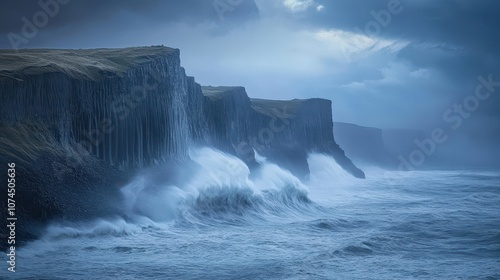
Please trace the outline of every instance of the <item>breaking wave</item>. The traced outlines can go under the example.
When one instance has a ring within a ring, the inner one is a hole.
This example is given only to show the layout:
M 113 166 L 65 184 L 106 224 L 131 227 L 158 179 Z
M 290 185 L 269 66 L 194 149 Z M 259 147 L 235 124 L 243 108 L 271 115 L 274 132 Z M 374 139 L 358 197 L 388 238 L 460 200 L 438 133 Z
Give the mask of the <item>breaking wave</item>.
M 190 178 L 179 184 L 173 184 L 152 179 L 147 173 L 138 176 L 121 189 L 123 201 L 123 216 L 106 220 L 102 219 L 85 223 L 51 225 L 47 230 L 46 237 L 53 238 L 92 237 L 102 235 L 118 236 L 135 234 L 149 227 L 160 227 L 164 225 L 191 226 L 207 226 L 222 223 L 238 225 L 255 222 L 285 220 L 323 211 L 322 207 L 309 198 L 309 187 L 290 172 L 273 163 L 269 162 L 262 156 L 258 156 L 261 165 L 250 178 L 250 170 L 246 164 L 236 157 L 211 148 L 203 148 L 190 151 L 190 157 L 195 164 L 187 166 Z M 308 160 L 312 173 L 311 181 L 316 183 L 322 180 L 344 182 L 350 177 L 330 156 L 311 154 Z

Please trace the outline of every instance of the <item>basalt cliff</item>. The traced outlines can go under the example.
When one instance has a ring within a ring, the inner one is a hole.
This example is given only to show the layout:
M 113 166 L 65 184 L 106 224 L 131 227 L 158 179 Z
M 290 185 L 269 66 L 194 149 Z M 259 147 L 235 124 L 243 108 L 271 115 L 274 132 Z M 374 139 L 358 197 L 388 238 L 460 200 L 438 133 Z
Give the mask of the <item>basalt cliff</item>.
M 240 158 L 251 167 L 258 166 L 255 156 L 255 152 L 291 171 L 299 177 L 306 178 L 308 173 L 307 155 L 310 151 L 330 154 L 347 171 L 356 177 L 364 178 L 364 173 L 351 162 L 334 140 L 331 101 L 322 99 L 280 101 L 249 98 L 243 87 L 202 87 L 181 67 L 179 50 L 160 46 L 117 49 L 64 50 L 38 50 L 0 51 L 0 160 L 5 170 L 10 162 L 16 163 L 16 195 L 19 215 L 23 215 L 19 223 L 20 230 L 27 239 L 35 234 L 35 228 L 52 219 L 84 218 L 107 213 L 113 216 L 118 206 L 104 199 L 110 195 L 119 195 L 119 187 L 137 170 L 168 164 L 177 166 L 189 160 L 189 148 L 199 146 L 211 146 Z M 6 209 L 6 192 L 1 192 L 2 209 Z

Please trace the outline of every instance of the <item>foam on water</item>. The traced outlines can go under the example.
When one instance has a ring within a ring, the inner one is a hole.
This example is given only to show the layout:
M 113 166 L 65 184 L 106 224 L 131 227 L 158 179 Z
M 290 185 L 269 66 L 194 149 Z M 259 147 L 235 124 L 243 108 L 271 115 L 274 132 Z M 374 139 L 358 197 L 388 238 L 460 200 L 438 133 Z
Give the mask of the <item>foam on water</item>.
M 493 279 L 500 277 L 497 260 L 500 256 L 499 235 L 500 172 L 418 171 L 402 173 L 374 168 L 366 170 L 367 180 L 353 178 L 339 166 L 333 158 L 320 154 L 309 154 L 310 181 L 302 182 L 290 172 L 267 160 L 260 158 L 261 166 L 250 176 L 250 169 L 240 159 L 209 148 L 190 151 L 190 157 L 197 164 L 186 167 L 192 176 L 176 185 L 151 178 L 148 173 L 141 174 L 122 188 L 124 216 L 77 223 L 60 223 L 49 226 L 45 237 L 19 249 L 20 268 L 31 267 L 16 275 L 36 279 L 57 279 L 64 272 L 62 279 L 85 279 L 83 271 L 91 271 L 105 279 L 114 279 L 125 272 L 132 278 L 170 279 L 257 279 L 282 278 L 293 279 L 370 278 L 404 279 L 421 277 L 450 279 L 462 277 Z
M 269 163 L 262 157 L 256 154 L 261 160 L 262 166 L 257 169 L 250 180 L 250 170 L 244 162 L 235 157 L 211 148 L 202 148 L 190 151 L 190 157 L 197 165 L 188 167 L 192 176 L 187 180 L 176 186 L 152 181 L 148 179 L 146 174 L 139 176 L 122 188 L 124 210 L 128 218 L 135 221 L 142 217 L 158 223 L 171 222 L 177 220 L 199 224 L 210 223 L 209 219 L 235 219 L 231 215 L 246 215 L 267 219 L 270 215 L 290 211 L 299 211 L 310 204 L 308 196 L 308 187 L 292 174 L 273 163 Z M 242 221 L 250 217 L 242 217 Z
M 350 183 L 355 181 L 352 175 L 351 175 L 346 171 L 330 156 L 323 154 L 310 154 L 308 157 L 308 163 L 310 170 L 310 180 L 312 184 L 330 182 L 335 185 L 340 184 Z
M 244 162 L 235 157 L 211 148 L 203 148 L 189 151 L 191 159 L 196 163 L 196 167 L 190 166 L 192 175 L 189 179 L 177 186 L 149 179 L 147 173 L 138 176 L 122 188 L 123 210 L 124 218 L 120 218 L 81 223 L 66 223 L 49 226 L 45 237 L 75 237 L 101 235 L 124 235 L 140 232 L 142 228 L 179 221 L 199 224 L 212 223 L 211 219 L 219 220 L 235 219 L 234 215 L 238 215 L 241 221 L 253 218 L 273 220 L 277 217 L 289 216 L 295 218 L 303 212 L 314 211 L 311 207 L 312 203 L 308 196 L 312 187 L 314 194 L 324 198 L 335 194 L 334 189 L 358 181 L 341 168 L 332 157 L 321 154 L 310 154 L 308 160 L 311 171 L 311 179 L 307 186 L 290 172 L 267 160 L 256 153 L 262 165 L 255 171 L 255 175 L 249 178 L 250 170 Z
M 130 235 L 138 233 L 141 231 L 141 227 L 133 223 L 130 223 L 121 218 L 116 218 L 108 220 L 100 219 L 90 222 L 80 223 L 72 225 L 71 224 L 65 225 L 52 225 L 48 227 L 44 238 L 48 240 L 64 238 L 93 237 L 108 235 L 111 236 L 119 236 Z

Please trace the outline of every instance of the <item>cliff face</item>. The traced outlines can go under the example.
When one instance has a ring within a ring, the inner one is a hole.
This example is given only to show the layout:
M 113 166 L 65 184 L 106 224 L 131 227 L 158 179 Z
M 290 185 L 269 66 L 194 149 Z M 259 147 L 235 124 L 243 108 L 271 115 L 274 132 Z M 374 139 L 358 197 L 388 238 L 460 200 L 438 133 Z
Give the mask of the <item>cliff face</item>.
M 306 155 L 310 152 L 318 152 L 332 155 L 348 172 L 357 177 L 364 178 L 364 174 L 346 157 L 342 149 L 335 143 L 332 128 L 332 114 L 331 101 L 323 99 L 292 100 L 288 101 L 250 99 L 242 87 L 202 87 L 206 100 L 204 110 L 214 145 L 218 148 L 236 155 L 243 159 L 250 165 L 254 164 L 254 150 L 273 161 L 290 170 L 300 177 L 305 177 L 309 173 Z
M 192 119 L 200 119 L 201 115 L 195 110 L 187 110 L 193 106 L 200 106 L 201 99 L 189 94 L 189 90 L 196 90 L 192 81 L 187 79 L 183 70 L 180 66 L 179 51 L 167 48 L 155 47 L 118 50 L 109 49 L 97 50 L 75 51 L 56 50 L 9 52 L 2 54 L 1 61 L 19 61 L 0 70 L 0 121 L 5 124 L 36 122 L 53 132 L 54 136 L 65 149 L 77 149 L 80 153 L 89 153 L 115 166 L 126 167 L 146 166 L 165 159 L 186 157 L 189 141 L 198 130 L 197 123 Z
M 318 99 L 281 101 L 250 99 L 242 87 L 200 87 L 192 77 L 187 77 L 180 63 L 179 50 L 162 47 L 82 50 L 41 50 L 5 51 L 0 54 L 0 59 L 5 62 L 0 69 L 0 119 L 2 126 L 7 127 L 16 124 L 23 126 L 33 124 L 40 130 L 49 131 L 52 151 L 70 151 L 79 156 L 91 155 L 121 169 L 150 166 L 160 162 L 186 159 L 190 144 L 211 145 L 241 157 L 250 165 L 254 164 L 254 149 L 286 165 L 294 160 L 286 153 L 303 154 L 314 151 L 332 154 L 343 167 L 357 177 L 363 177 L 362 172 L 353 165 L 334 141 L 332 129 L 331 101 Z M 35 151 L 28 155 L 26 149 L 19 151 L 3 144 L 2 150 L 9 150 L 23 160 L 40 156 Z M 297 164 L 304 165 L 304 156 L 298 156 L 303 159 Z
M 388 151 L 384 141 L 382 129 L 368 127 L 364 127 L 347 123 L 335 122 L 333 128 L 337 143 L 342 146 L 349 158 L 351 158 L 354 162 L 391 168 L 395 167 L 397 163 L 396 157 Z
M 394 169 L 398 168 L 402 162 L 398 157 L 408 158 L 412 152 L 420 148 L 415 142 L 431 137 L 422 131 L 407 129 L 383 129 L 360 126 L 346 123 L 334 122 L 334 131 L 337 143 L 342 146 L 348 156 L 353 159 L 356 163 L 360 163 L 379 166 Z M 434 154 L 433 157 L 428 159 L 424 165 L 431 164 L 436 160 Z
M 0 51 L 0 163 L 14 162 L 18 167 L 18 173 L 16 194 L 20 220 L 18 238 L 25 240 L 37 235 L 37 226 L 54 219 L 82 219 L 117 214 L 119 202 L 107 198 L 120 196 L 119 189 L 137 168 L 169 164 L 169 177 L 175 177 L 182 173 L 179 164 L 188 160 L 189 147 L 194 145 L 215 147 L 239 157 L 251 166 L 256 166 L 254 150 L 303 177 L 308 174 L 307 153 L 315 151 L 330 154 L 348 171 L 356 177 L 364 177 L 363 172 L 354 166 L 334 141 L 332 127 L 331 101 L 319 99 L 280 101 L 250 99 L 242 87 L 202 87 L 191 77 L 187 77 L 180 63 L 179 50 L 162 47 L 144 47 L 140 48 L 79 50 L 40 50 Z M 6 209 L 6 191 L 0 195 L 0 206 Z M 0 231 L 0 237 L 6 234 L 5 228 Z M 5 172 L 0 177 L 5 182 Z

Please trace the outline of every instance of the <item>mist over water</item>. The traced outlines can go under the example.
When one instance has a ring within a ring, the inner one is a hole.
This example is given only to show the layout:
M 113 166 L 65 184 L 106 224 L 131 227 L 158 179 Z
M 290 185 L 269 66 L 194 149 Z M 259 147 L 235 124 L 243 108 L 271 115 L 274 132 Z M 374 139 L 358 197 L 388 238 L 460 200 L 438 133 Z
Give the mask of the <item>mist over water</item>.
M 210 148 L 202 148 L 189 152 L 194 164 L 186 166 L 189 177 L 177 184 L 152 178 L 147 171 L 122 187 L 123 216 L 76 223 L 60 223 L 49 226 L 44 237 L 19 249 L 17 279 L 88 279 L 89 275 L 99 275 L 101 279 L 113 279 L 118 276 L 124 279 L 150 278 L 155 279 L 291 279 L 449 278 L 463 278 L 494 279 L 500 277 L 500 171 L 413 171 L 388 182 L 385 175 L 388 171 L 368 167 L 366 180 L 355 179 L 342 169 L 330 156 L 311 153 L 307 159 L 311 173 L 308 181 L 302 182 L 291 173 L 257 154 L 256 160 L 263 165 L 253 172 L 239 159 Z M 125 270 L 129 278 L 122 277 Z

